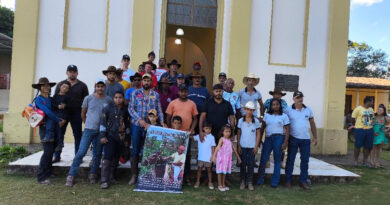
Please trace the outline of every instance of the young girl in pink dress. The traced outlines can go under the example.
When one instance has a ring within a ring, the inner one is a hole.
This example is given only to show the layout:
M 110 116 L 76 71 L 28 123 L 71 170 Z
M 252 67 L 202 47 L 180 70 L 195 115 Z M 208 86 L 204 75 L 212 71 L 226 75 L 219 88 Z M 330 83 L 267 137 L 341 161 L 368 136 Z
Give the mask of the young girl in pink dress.
M 230 125 L 226 125 L 221 128 L 220 134 L 221 138 L 219 140 L 218 145 L 213 155 L 212 160 L 212 161 L 216 163 L 216 172 L 218 176 L 218 189 L 221 191 L 227 191 L 230 189 L 229 188 L 225 186 L 225 182 L 226 174 L 231 174 L 232 156 L 232 155 L 233 150 L 237 158 L 239 165 L 241 162 L 241 160 L 232 142 L 233 136 L 234 136 Z

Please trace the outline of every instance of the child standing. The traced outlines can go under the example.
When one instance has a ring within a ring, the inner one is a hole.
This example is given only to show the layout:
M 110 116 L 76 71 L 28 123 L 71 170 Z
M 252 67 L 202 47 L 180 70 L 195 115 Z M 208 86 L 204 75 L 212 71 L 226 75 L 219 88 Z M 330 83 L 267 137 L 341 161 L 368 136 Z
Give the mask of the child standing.
M 203 168 L 204 167 L 206 168 L 208 176 L 208 181 L 209 181 L 208 185 L 210 190 L 213 190 L 214 188 L 212 180 L 211 159 L 215 150 L 215 145 L 216 147 L 214 136 L 211 134 L 212 126 L 210 123 L 206 122 L 203 125 L 203 132 L 206 134 L 202 142 L 199 136 L 199 135 L 194 136 L 194 141 L 198 141 L 198 165 L 197 176 L 197 180 L 194 186 L 196 188 L 198 188 L 200 184 L 200 180 Z
M 181 130 L 182 126 L 182 118 L 179 116 L 174 116 L 172 119 L 172 127 L 170 128 L 177 130 Z
M 271 109 L 266 113 L 261 126 L 260 136 L 264 135 L 264 128 L 266 132 L 266 137 L 262 149 L 261 158 L 259 170 L 259 178 L 257 181 L 258 186 L 264 184 L 265 171 L 266 165 L 272 150 L 274 157 L 274 170 L 271 182 L 271 187 L 275 188 L 278 186 L 280 178 L 281 159 L 282 151 L 286 149 L 289 136 L 289 124 L 290 124 L 288 116 L 285 114 L 283 112 L 282 104 L 280 99 L 272 99 L 271 104 Z
M 100 188 L 105 189 L 109 187 L 109 182 L 116 183 L 115 174 L 121 152 L 128 144 L 130 137 L 129 118 L 129 114 L 127 109 L 124 105 L 124 95 L 120 92 L 116 92 L 114 95 L 114 104 L 109 105 L 104 108 L 101 118 L 100 125 L 100 141 L 104 148 L 104 154 L 102 162 L 101 171 L 101 183 Z
M 233 145 L 232 141 L 233 135 L 233 130 L 231 126 L 229 125 L 224 125 L 221 129 L 220 133 L 220 137 L 217 148 L 216 149 L 213 155 L 212 160 L 212 161 L 216 163 L 216 172 L 218 175 L 218 188 L 221 192 L 230 190 L 229 189 L 229 188 L 225 186 L 225 182 L 226 174 L 231 174 L 232 156 L 232 155 L 233 150 L 237 158 L 239 164 L 241 163 L 241 159 Z
M 260 123 L 257 118 L 252 115 L 255 110 L 255 106 L 253 102 L 249 100 L 244 107 L 245 113 L 244 117 L 238 121 L 237 140 L 237 148 L 238 152 L 241 156 L 242 160 L 240 171 L 240 182 L 241 180 L 240 188 L 241 190 L 245 189 L 246 184 L 249 190 L 254 190 L 253 183 L 253 175 L 254 171 L 255 155 L 257 154 L 260 141 Z
M 71 84 L 67 81 L 65 81 L 60 87 L 60 89 L 59 93 L 58 93 L 53 96 L 52 103 L 53 109 L 57 117 L 65 120 L 66 122 L 68 119 L 68 115 L 67 106 L 69 102 L 69 97 L 67 94 L 71 86 Z M 64 146 L 64 135 L 66 130 L 65 126 L 57 130 L 57 134 L 56 137 L 57 137 L 54 156 L 53 159 L 53 163 L 59 162 L 61 158 L 62 149 Z

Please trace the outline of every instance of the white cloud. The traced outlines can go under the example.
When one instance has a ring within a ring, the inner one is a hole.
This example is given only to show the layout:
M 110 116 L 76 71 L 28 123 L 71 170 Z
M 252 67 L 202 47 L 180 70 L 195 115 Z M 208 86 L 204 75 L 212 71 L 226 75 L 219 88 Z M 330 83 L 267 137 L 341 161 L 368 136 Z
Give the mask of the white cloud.
M 359 5 L 366 6 L 370 6 L 374 4 L 383 2 L 383 0 L 352 0 L 352 5 Z

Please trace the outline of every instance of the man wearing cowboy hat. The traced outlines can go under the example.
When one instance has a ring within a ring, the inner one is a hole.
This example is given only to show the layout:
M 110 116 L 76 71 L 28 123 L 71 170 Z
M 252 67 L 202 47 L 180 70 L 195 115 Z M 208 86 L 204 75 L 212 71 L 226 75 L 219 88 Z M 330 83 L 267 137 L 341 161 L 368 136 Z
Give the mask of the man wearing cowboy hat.
M 33 88 L 37 89 L 41 94 L 34 99 L 35 105 L 45 113 L 45 118 L 44 116 L 43 123 L 39 127 L 39 132 L 40 138 L 43 148 L 43 153 L 39 164 L 39 168 L 37 176 L 37 181 L 41 184 L 48 185 L 51 183 L 49 179 L 50 175 L 51 175 L 52 159 L 54 153 L 56 134 L 60 128 L 65 124 L 65 120 L 57 117 L 52 110 L 52 106 L 51 102 L 50 93 L 51 88 L 57 84 L 49 81 L 45 76 L 39 79 L 38 83 L 32 85 Z
M 293 98 L 294 104 L 286 109 L 286 113 L 290 120 L 290 136 L 288 140 L 288 154 L 285 172 L 286 174 L 286 187 L 289 188 L 291 187 L 292 176 L 295 160 L 296 155 L 299 149 L 301 157 L 299 186 L 304 189 L 310 189 L 307 183 L 308 177 L 308 167 L 310 155 L 310 150 L 311 142 L 313 145 L 317 145 L 317 129 L 315 124 L 312 110 L 307 106 L 303 104 L 303 93 L 299 91 L 294 91 Z M 312 141 L 310 136 L 309 127 L 312 133 L 313 137 Z
M 169 81 L 169 79 L 164 77 L 160 79 L 160 80 L 158 83 L 158 89 L 157 91 L 159 95 L 163 113 L 164 113 L 164 119 L 166 119 L 166 115 L 165 112 L 170 102 L 177 98 L 177 93 L 173 93 L 170 88 L 170 87 L 173 83 Z
M 189 78 L 190 78 L 191 82 L 193 82 L 193 85 L 189 86 L 188 91 L 188 98 L 194 102 L 196 104 L 198 112 L 202 110 L 203 105 L 206 100 L 210 98 L 210 95 L 207 89 L 201 84 L 203 75 L 202 76 L 200 72 L 193 72 Z
M 161 75 L 161 78 L 166 77 L 164 78 L 168 78 L 170 82 L 171 82 L 175 85 L 177 85 L 177 81 L 178 73 L 177 71 L 181 66 L 176 59 L 174 59 L 169 63 L 167 64 L 169 69 L 168 70 L 168 71 Z
M 109 66 L 107 69 L 102 71 L 103 75 L 107 76 L 105 77 L 107 78 L 105 84 L 106 82 L 105 94 L 110 97 L 113 98 L 116 92 L 120 92 L 124 93 L 124 87 L 119 83 L 115 81 L 115 80 L 117 73 L 117 69 L 114 67 L 116 66 Z
M 193 65 L 193 72 L 189 74 L 185 77 L 185 81 L 187 86 L 191 86 L 193 85 L 192 76 L 195 73 L 200 73 L 201 68 L 202 66 L 200 62 L 195 62 Z M 206 87 L 207 83 L 206 85 L 206 80 L 205 76 L 202 75 L 201 78 L 201 86 Z
M 132 76 L 130 77 L 131 83 L 131 88 L 127 89 L 125 94 L 125 98 L 126 102 L 125 101 L 126 106 L 128 106 L 130 99 L 131 95 L 134 91 L 139 89 L 141 88 L 141 84 L 142 76 L 141 74 L 137 72 Z
M 254 116 L 258 118 L 261 123 L 264 116 L 264 107 L 261 93 L 255 89 L 255 86 L 259 84 L 260 78 L 259 78 L 253 73 L 249 74 L 243 78 L 243 83 L 247 86 L 243 89 L 242 89 L 238 92 L 240 99 L 240 104 L 242 105 L 241 112 L 242 116 L 245 115 L 245 110 L 243 107 L 246 103 L 250 101 L 254 102 L 255 106 L 256 112 L 254 112 Z M 259 103 L 260 107 L 260 116 L 258 116 L 257 111 L 257 103 Z
M 76 65 L 68 65 L 66 73 L 67 79 L 62 81 L 58 83 L 55 90 L 55 94 L 58 94 L 60 91 L 60 87 L 66 82 L 70 82 L 71 86 L 68 92 L 69 100 L 66 108 L 68 113 L 68 121 L 64 124 L 65 130 L 69 121 L 73 132 L 74 140 L 75 153 L 77 153 L 80 144 L 82 133 L 81 105 L 85 97 L 89 95 L 88 87 L 85 83 L 78 79 L 78 69 Z M 61 151 L 54 153 L 59 156 L 61 153 Z
M 146 73 L 142 77 L 142 88 L 134 91 L 131 96 L 130 101 L 129 107 L 128 107 L 131 118 L 132 124 L 132 147 L 133 147 L 131 155 L 131 168 L 132 176 L 129 185 L 135 185 L 138 174 L 138 162 L 141 157 L 146 134 L 144 129 L 150 125 L 145 121 L 148 115 L 148 111 L 153 109 L 157 109 L 159 119 L 162 123 L 165 128 L 166 126 L 164 120 L 163 114 L 159 97 L 159 94 L 155 91 L 151 89 L 152 78 L 150 74 Z
M 269 91 L 269 94 L 274 97 L 269 99 L 268 98 L 264 104 L 265 112 L 266 112 L 270 109 L 271 105 L 270 104 L 273 98 L 277 99 L 281 100 L 282 104 L 282 108 L 284 112 L 286 110 L 288 105 L 287 104 L 285 100 L 281 98 L 287 94 L 285 92 L 284 94 L 280 88 L 275 88 L 274 91 Z

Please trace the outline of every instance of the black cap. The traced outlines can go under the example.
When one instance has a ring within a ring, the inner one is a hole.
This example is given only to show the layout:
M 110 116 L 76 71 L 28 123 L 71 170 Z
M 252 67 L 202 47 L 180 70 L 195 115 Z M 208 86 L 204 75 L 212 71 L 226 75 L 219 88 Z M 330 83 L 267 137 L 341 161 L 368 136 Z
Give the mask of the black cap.
M 182 84 L 180 85 L 179 86 L 179 91 L 184 90 L 188 90 L 188 86 L 186 84 Z
M 223 90 L 223 85 L 221 84 L 215 84 L 212 89 L 213 90 L 219 89 Z
M 70 65 L 68 65 L 67 70 L 68 71 L 76 71 L 77 73 L 78 69 L 77 66 L 76 66 L 72 64 Z
M 296 97 L 304 97 L 303 93 L 300 91 L 295 91 L 293 94 L 294 99 Z
M 222 77 L 227 77 L 226 73 L 222 72 L 220 74 L 219 72 L 219 77 L 224 76 Z
M 122 60 L 130 60 L 130 56 L 126 54 L 124 56 L 123 54 Z

